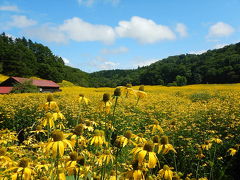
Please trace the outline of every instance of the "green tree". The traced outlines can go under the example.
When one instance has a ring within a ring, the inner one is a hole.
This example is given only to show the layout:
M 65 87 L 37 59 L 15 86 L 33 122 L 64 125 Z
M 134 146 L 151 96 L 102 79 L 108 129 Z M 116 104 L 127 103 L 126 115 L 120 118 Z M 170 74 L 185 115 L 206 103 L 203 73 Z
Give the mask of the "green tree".
M 187 84 L 187 80 L 185 76 L 181 76 L 179 75 L 177 76 L 176 77 L 176 82 L 177 86 L 182 86 Z
M 39 92 L 39 91 L 38 87 L 32 84 L 32 80 L 28 80 L 22 83 L 16 83 L 14 86 L 12 91 L 10 92 L 13 93 L 30 93 Z

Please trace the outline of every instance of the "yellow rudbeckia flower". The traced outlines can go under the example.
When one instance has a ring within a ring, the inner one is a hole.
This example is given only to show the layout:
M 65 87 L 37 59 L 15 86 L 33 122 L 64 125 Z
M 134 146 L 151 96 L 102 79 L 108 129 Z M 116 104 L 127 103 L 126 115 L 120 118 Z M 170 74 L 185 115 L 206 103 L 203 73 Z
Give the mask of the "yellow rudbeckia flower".
M 79 101 L 79 105 L 80 104 L 88 105 L 89 103 L 89 99 L 84 96 L 84 94 L 79 94 L 79 96 L 80 96 L 78 100 Z
M 12 180 L 17 180 L 18 178 L 26 180 L 30 180 L 32 176 L 33 170 L 28 167 L 29 163 L 29 160 L 26 158 L 22 158 L 24 159 L 21 159 L 17 167 L 13 167 L 8 169 L 5 171 L 3 172 L 5 173 L 11 171 L 15 171 L 15 173 L 11 176 Z
M 53 114 L 49 112 L 45 115 L 45 116 L 41 121 L 41 122 L 44 127 L 48 125 L 51 129 L 52 128 L 55 126 Z
M 94 145 L 93 144 L 96 146 L 102 146 L 103 144 L 107 144 L 107 143 L 104 136 L 104 131 L 99 130 L 95 130 L 95 133 L 94 138 L 93 136 L 90 140 L 90 145 Z
M 137 97 L 141 99 L 146 97 L 147 95 L 147 93 L 143 91 L 137 90 L 136 89 L 134 95 L 135 93 Z
M 105 150 L 104 154 L 100 155 L 97 160 L 96 164 L 102 166 L 103 164 L 107 164 L 106 165 L 110 163 L 113 163 L 115 158 L 114 155 L 113 156 L 109 150 Z
M 143 161 L 148 154 L 148 167 L 151 168 L 155 168 L 155 167 L 157 164 L 158 159 L 155 152 L 153 152 L 153 144 L 152 142 L 148 142 L 144 145 L 143 149 L 138 152 L 138 160 L 140 165 L 141 163 L 142 165 Z
M 151 129 L 152 127 L 152 133 L 153 135 L 156 131 L 157 132 L 161 134 L 164 133 L 164 132 L 160 125 L 159 126 L 159 122 L 156 120 L 154 120 L 154 124 L 149 126 Z
M 62 157 L 64 153 L 65 147 L 68 146 L 72 151 L 72 148 L 71 141 L 70 141 L 66 139 L 64 139 L 64 135 L 63 132 L 57 130 L 52 133 L 52 137 L 53 141 L 49 142 L 46 147 L 46 151 L 52 154 L 54 158 L 55 157 L 58 156 Z
M 205 150 L 209 150 L 212 146 L 212 145 L 211 141 L 207 140 L 206 140 L 204 144 L 201 145 L 202 149 Z
M 172 167 L 171 169 L 168 165 L 164 165 L 163 167 L 164 168 L 160 170 L 158 176 L 159 174 L 159 177 L 164 179 L 165 180 L 172 180 L 173 176 L 173 172 L 171 171 Z
M 237 153 L 237 150 L 234 148 L 229 148 L 228 151 L 232 157 L 233 156 Z
M 161 139 L 161 144 L 158 149 L 158 153 L 166 154 L 170 151 L 174 151 L 172 152 L 176 153 L 176 151 L 173 146 L 174 145 L 169 144 L 168 139 L 168 137 L 166 136 L 162 136 Z
M 117 138 L 119 141 L 122 147 L 125 147 L 130 141 L 131 143 L 131 138 L 133 134 L 131 134 L 133 133 L 129 130 L 125 132 L 124 136 L 118 136 Z
M 58 111 L 59 109 L 59 108 L 56 102 L 54 101 L 50 101 L 44 104 L 44 110 L 48 112 L 49 111 Z

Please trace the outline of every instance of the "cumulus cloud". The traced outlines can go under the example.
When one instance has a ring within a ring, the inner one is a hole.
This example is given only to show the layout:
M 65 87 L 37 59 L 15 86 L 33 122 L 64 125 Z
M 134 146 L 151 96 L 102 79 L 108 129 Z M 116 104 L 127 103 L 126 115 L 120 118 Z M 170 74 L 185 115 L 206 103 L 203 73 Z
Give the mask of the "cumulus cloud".
M 20 9 L 16 6 L 12 5 L 13 6 L 9 5 L 5 5 L 7 6 L 0 6 L 0 11 L 9 11 L 18 12 L 19 10 Z
M 77 17 L 65 20 L 61 25 L 46 24 L 23 29 L 25 33 L 30 37 L 38 38 L 39 39 L 50 42 L 62 43 L 71 40 L 79 42 L 85 42 L 98 41 L 102 42 L 106 44 L 112 44 L 116 38 L 124 38 L 126 37 L 135 39 L 141 43 L 153 43 L 164 40 L 172 40 L 176 38 L 175 34 L 173 32 L 169 27 L 161 25 L 156 24 L 154 21 L 139 17 L 135 16 L 129 21 L 120 21 L 118 26 L 114 28 L 108 25 L 94 24 L 87 22 Z M 12 21 L 10 22 L 8 27 L 17 27 L 22 28 L 34 25 L 36 21 L 29 19 L 25 16 L 12 16 Z M 129 50 L 125 47 L 120 47 L 115 49 L 103 49 L 101 54 L 118 54 L 127 52 Z M 181 35 L 185 35 L 183 30 Z
M 153 21 L 149 19 L 142 18 L 137 16 L 133 16 L 130 21 L 121 21 L 119 22 L 119 26 L 115 28 L 116 31 L 119 37 L 122 37 L 133 38 L 137 40 L 141 43 L 154 43 L 158 41 L 167 40 L 171 40 L 175 39 L 175 35 L 171 29 L 169 27 L 162 25 L 157 24 Z
M 206 50 L 200 50 L 196 51 L 190 51 L 189 54 L 194 54 L 199 55 L 204 53 L 208 51 Z
M 62 43 L 67 41 L 67 38 L 64 33 L 60 31 L 57 27 L 51 27 L 51 26 L 46 24 L 39 27 L 26 29 L 24 32 L 27 36 L 33 38 L 37 38 L 45 41 L 50 42 Z
M 108 44 L 114 42 L 115 38 L 115 33 L 112 27 L 105 25 L 97 25 L 91 24 L 82 20 L 82 19 L 75 17 L 74 18 L 63 21 L 65 22 L 59 28 L 59 30 L 65 33 L 70 39 L 81 42 L 84 41 L 101 41 Z
M 148 59 L 146 60 L 140 60 L 133 66 L 138 67 L 140 67 L 147 66 L 159 60 L 157 59 Z
M 187 27 L 183 24 L 182 23 L 178 23 L 176 26 L 176 32 L 178 32 L 181 38 L 182 37 L 186 37 L 188 35 L 187 31 Z
M 119 64 L 108 60 L 108 59 L 105 58 L 100 56 L 95 57 L 92 61 L 91 60 L 88 64 L 88 66 L 90 66 L 97 69 L 98 70 L 106 70 L 115 69 Z
M 112 5 L 116 5 L 121 1 L 119 0 L 77 0 L 80 5 L 91 6 L 95 3 L 98 2 L 107 3 L 111 3 Z
M 63 60 L 65 64 L 69 65 L 70 64 L 70 60 L 64 57 L 62 57 Z
M 11 17 L 11 21 L 6 25 L 10 28 L 11 27 L 24 28 L 35 25 L 37 22 L 31 19 L 29 19 L 25 16 L 21 15 L 14 15 L 12 16 Z
M 78 3 L 81 5 L 91 6 L 94 2 L 96 0 L 78 0 Z
M 214 49 L 219 49 L 224 47 L 228 45 L 226 44 L 216 44 L 214 47 Z
M 107 55 L 116 54 L 122 54 L 128 52 L 128 48 L 123 46 L 121 46 L 121 47 L 113 49 L 107 49 L 105 48 L 101 50 L 101 54 Z
M 208 37 L 226 37 L 232 34 L 235 30 L 231 25 L 221 22 L 219 22 L 211 26 L 209 30 Z

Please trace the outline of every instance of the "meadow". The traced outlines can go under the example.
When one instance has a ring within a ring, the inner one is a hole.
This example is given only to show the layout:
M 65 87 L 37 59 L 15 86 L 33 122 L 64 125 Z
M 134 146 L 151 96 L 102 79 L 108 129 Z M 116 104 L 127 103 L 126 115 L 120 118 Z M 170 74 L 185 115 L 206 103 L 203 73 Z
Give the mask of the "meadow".
M 15 179 L 27 180 L 34 179 L 48 180 L 56 179 L 61 180 L 94 179 L 99 180 L 108 179 L 112 180 L 121 179 L 138 180 L 145 179 L 149 180 L 162 179 L 166 180 L 179 179 L 193 180 L 238 179 L 240 170 L 239 164 L 240 160 L 239 150 L 240 142 L 240 84 L 230 84 L 226 85 L 192 85 L 180 87 L 148 86 L 142 86 L 111 88 L 86 88 L 74 86 L 70 87 L 62 87 L 62 92 L 50 94 L 36 93 L 0 95 L 0 180 Z

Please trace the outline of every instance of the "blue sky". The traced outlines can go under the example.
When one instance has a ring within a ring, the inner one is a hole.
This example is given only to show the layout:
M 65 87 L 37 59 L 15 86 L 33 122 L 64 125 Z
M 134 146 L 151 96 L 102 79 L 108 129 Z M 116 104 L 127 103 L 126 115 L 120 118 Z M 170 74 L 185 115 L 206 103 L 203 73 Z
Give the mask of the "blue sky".
M 0 32 L 4 32 L 10 36 L 15 37 L 25 37 L 33 41 L 44 44 L 52 50 L 54 54 L 62 57 L 68 65 L 79 68 L 85 71 L 90 72 L 107 69 L 131 69 L 140 66 L 148 65 L 156 61 L 169 56 L 188 53 L 194 53 L 198 54 L 210 49 L 220 48 L 225 45 L 240 42 L 240 0 L 130 0 L 43 0 L 39 1 L 25 0 L 0 0 Z

